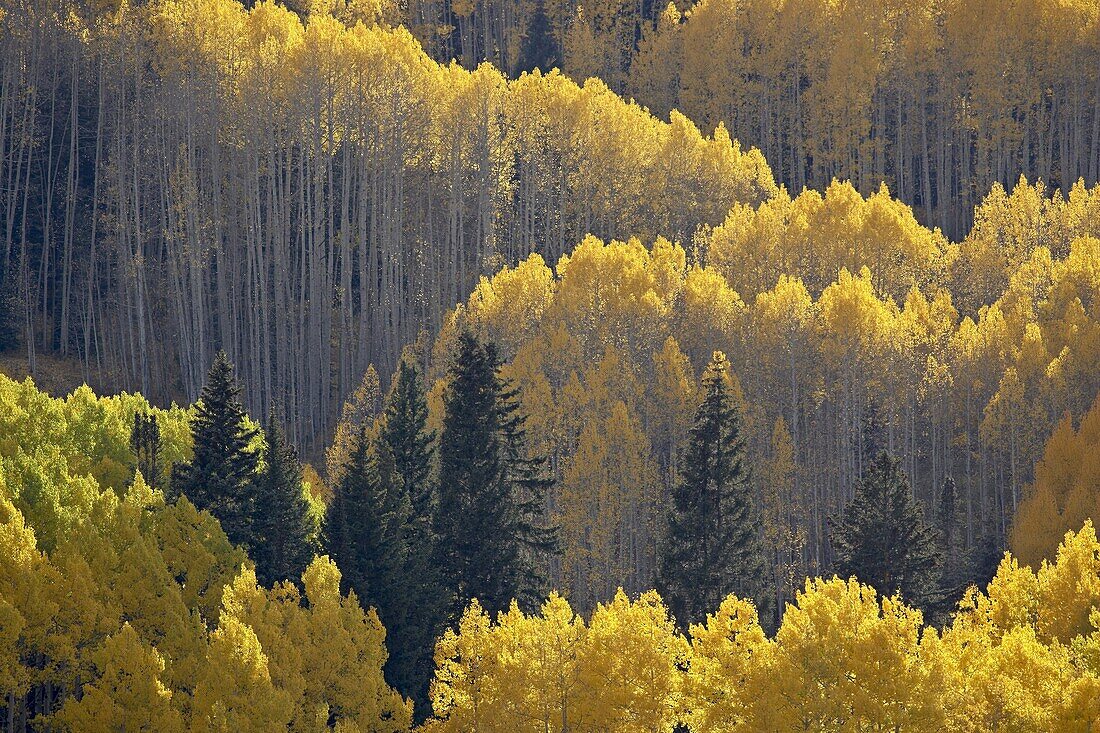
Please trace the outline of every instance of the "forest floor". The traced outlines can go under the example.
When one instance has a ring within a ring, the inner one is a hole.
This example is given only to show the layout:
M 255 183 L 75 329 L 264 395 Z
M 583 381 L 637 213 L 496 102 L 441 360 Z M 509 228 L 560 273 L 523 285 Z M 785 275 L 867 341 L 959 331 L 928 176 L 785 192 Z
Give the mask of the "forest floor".
M 32 371 L 25 350 L 20 350 L 9 353 L 0 353 L 0 373 L 15 379 L 22 380 L 30 376 L 39 390 L 43 391 L 54 397 L 64 397 L 86 382 L 81 363 L 78 359 L 57 357 L 46 354 L 37 354 L 35 367 Z M 92 384 L 93 389 L 97 389 L 96 385 Z

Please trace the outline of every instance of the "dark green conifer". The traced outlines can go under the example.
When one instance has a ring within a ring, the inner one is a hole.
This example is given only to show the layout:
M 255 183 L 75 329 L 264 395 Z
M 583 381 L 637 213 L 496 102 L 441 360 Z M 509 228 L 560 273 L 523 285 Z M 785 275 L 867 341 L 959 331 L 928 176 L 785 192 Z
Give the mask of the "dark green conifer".
M 730 593 L 756 601 L 762 618 L 768 617 L 771 594 L 766 592 L 766 566 L 748 467 L 745 463 L 740 419 L 730 378 L 728 361 L 720 351 L 715 353 L 702 378 L 703 400 L 695 414 L 687 445 L 680 460 L 681 476 L 673 491 L 666 536 L 662 547 L 660 582 L 665 599 L 679 623 L 684 626 L 701 621 Z
M 329 554 L 341 569 L 345 590 L 354 590 L 362 605 L 375 607 L 387 630 L 404 624 L 407 598 L 402 582 L 407 550 L 404 534 L 410 511 L 400 480 L 395 471 L 392 453 L 384 442 L 373 438 L 364 428 L 360 434 L 333 493 L 324 524 L 324 543 Z
M 439 488 L 433 524 L 437 538 L 437 560 L 449 598 L 449 616 L 453 620 L 470 599 L 476 597 L 490 614 L 507 608 L 514 597 L 527 605 L 537 601 L 544 591 L 541 570 L 556 545 L 554 532 L 541 524 L 547 483 L 541 474 L 541 459 L 531 458 L 524 433 L 524 418 L 518 408 L 516 392 L 497 374 L 500 364 L 494 344 L 481 344 L 472 334 L 464 333 L 459 336 L 458 350 L 444 398 L 444 421 L 439 444 Z
M 263 585 L 270 586 L 279 581 L 299 579 L 315 552 L 311 539 L 315 534 L 314 522 L 302 487 L 302 468 L 299 462 L 296 448 L 287 441 L 273 411 L 269 416 L 265 437 L 264 464 L 255 479 L 252 552 L 258 578 Z
M 952 477 L 948 476 L 943 483 L 936 509 L 936 528 L 938 532 L 941 561 L 939 584 L 938 620 L 945 621 L 970 583 L 973 574 L 965 548 L 961 510 L 957 487 Z
M 988 497 L 980 514 L 974 523 L 975 537 L 966 554 L 969 571 L 969 583 L 982 589 L 986 588 L 995 575 L 1007 549 L 1002 524 L 999 519 L 1001 515 L 996 507 L 996 498 Z
M 403 359 L 398 368 L 379 426 L 379 436 L 393 456 L 395 472 L 400 479 L 410 510 L 403 534 L 407 552 L 401 580 L 407 600 L 408 614 L 403 623 L 387 627 L 387 647 L 390 654 L 385 668 L 388 681 L 414 701 L 414 709 L 425 714 L 429 711 L 428 684 L 434 669 L 433 655 L 435 638 L 442 632 L 442 616 L 440 578 L 434 563 L 435 538 L 431 523 L 434 500 L 434 490 L 431 473 L 432 468 L 434 433 L 427 428 L 428 410 L 423 386 L 417 368 L 409 361 Z
M 1002 535 L 995 530 L 985 532 L 980 535 L 967 552 L 967 559 L 969 571 L 968 585 L 972 584 L 980 588 L 986 588 L 995 575 L 1006 551 Z
M 254 514 L 253 480 L 259 457 L 249 446 L 258 431 L 249 425 L 246 412 L 239 398 L 241 390 L 235 379 L 233 367 L 224 351 L 219 351 L 210 369 L 191 423 L 194 446 L 194 458 L 190 463 L 177 465 L 172 481 L 174 493 L 186 495 L 197 508 L 208 510 L 218 519 L 231 542 L 251 551 L 251 520 Z
M 900 594 L 905 601 L 927 610 L 934 608 L 940 596 L 939 579 L 940 556 L 936 530 L 925 522 L 921 509 L 912 495 L 909 483 L 897 460 L 884 451 L 876 457 L 857 486 L 854 499 L 848 506 L 843 519 L 831 522 L 831 539 L 836 558 L 835 570 L 842 577 L 855 577 L 886 595 Z
M 545 9 L 544 3 L 540 0 L 536 4 L 521 42 L 517 72 L 530 71 L 538 69 L 545 73 L 559 66 L 560 55 L 554 37 L 550 19 Z
M 410 361 L 403 359 L 398 368 L 384 411 L 384 419 L 380 426 L 380 436 L 393 453 L 395 469 L 402 479 L 410 500 L 411 509 L 413 517 L 429 519 L 429 530 L 434 493 L 431 481 L 431 465 L 434 453 L 435 434 L 427 428 L 428 410 L 424 388 L 418 370 Z
M 498 402 L 502 455 L 503 478 L 510 490 L 510 498 L 515 504 L 518 519 L 513 525 L 519 544 L 521 559 L 518 576 L 520 585 L 515 597 L 529 607 L 535 607 L 543 601 L 547 582 L 544 572 L 548 559 L 558 550 L 557 529 L 546 521 L 546 501 L 554 482 L 547 466 L 547 457 L 530 451 L 526 430 L 526 415 L 522 410 L 520 390 L 501 378 Z

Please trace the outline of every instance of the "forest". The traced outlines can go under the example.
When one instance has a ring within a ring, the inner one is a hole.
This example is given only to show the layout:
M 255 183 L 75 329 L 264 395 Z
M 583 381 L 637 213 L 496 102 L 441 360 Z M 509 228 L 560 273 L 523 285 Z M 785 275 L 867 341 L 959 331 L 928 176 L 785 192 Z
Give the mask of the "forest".
M 739 731 L 1091 731 L 1100 718 L 1100 271 L 1100 6 L 1092 0 L 724 0 L 575 4 L 558 0 L 0 0 L 0 675 L 0 731 Z
M 445 521 L 454 514 L 455 492 L 441 492 L 439 509 L 421 515 L 428 416 L 413 368 L 405 364 L 375 420 L 359 427 L 323 519 L 316 513 L 319 493 L 274 422 L 264 431 L 240 408 L 227 360 L 219 360 L 199 407 L 156 409 L 138 394 L 99 398 L 86 387 L 53 399 L 32 384 L 0 376 L 0 682 L 5 731 L 407 731 L 416 717 L 424 731 L 671 731 L 680 723 L 692 731 L 824 730 L 977 731 L 1091 731 L 1100 715 L 1100 545 L 1091 520 L 1065 534 L 1037 570 L 1006 552 L 988 583 L 961 589 L 952 573 L 939 573 L 935 586 L 950 589 L 953 613 L 918 584 L 902 588 L 919 606 L 853 578 L 812 578 L 795 590 L 778 625 L 764 612 L 771 602 L 730 595 L 714 603 L 709 588 L 691 603 L 666 580 L 667 595 L 683 614 L 675 617 L 657 592 L 615 592 L 584 613 L 558 592 L 516 602 L 506 597 L 514 589 L 543 591 L 545 580 L 485 577 L 455 559 L 477 530 Z M 478 411 L 468 392 L 450 394 L 439 440 L 440 479 L 485 471 L 484 461 L 461 461 L 453 447 L 478 438 L 448 418 Z M 210 448 L 229 427 L 220 457 L 221 493 L 193 491 L 203 509 L 173 490 L 220 460 Z M 491 350 L 465 339 L 468 367 L 455 370 L 455 381 L 483 376 Z M 478 544 L 484 560 L 504 560 L 516 533 Z M 1094 410 L 1079 436 L 1070 427 L 1057 443 L 1099 439 L 1100 411 Z M 708 394 L 723 394 L 722 363 L 708 372 Z M 887 460 L 867 477 L 899 475 L 896 464 Z M 1067 469 L 1051 446 L 1044 471 Z M 424 630 L 445 627 L 433 652 Z M 924 583 L 919 561 L 898 564 Z M 518 530 L 532 515 L 517 511 L 509 527 Z M 502 442 L 495 452 L 506 464 L 512 460 Z M 466 589 L 482 598 L 461 606 Z M 318 542 L 333 555 L 313 555 Z M 523 560 L 516 569 L 540 569 Z

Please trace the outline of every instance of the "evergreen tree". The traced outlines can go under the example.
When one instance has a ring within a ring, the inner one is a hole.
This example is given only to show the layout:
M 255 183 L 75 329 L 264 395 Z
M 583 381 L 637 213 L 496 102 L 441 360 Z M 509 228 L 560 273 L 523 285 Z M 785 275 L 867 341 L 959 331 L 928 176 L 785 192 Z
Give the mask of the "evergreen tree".
M 748 469 L 744 460 L 744 443 L 727 360 L 722 352 L 715 352 L 704 373 L 701 386 L 703 399 L 695 414 L 687 445 L 681 456 L 682 475 L 673 491 L 666 537 L 662 550 L 660 580 L 664 596 L 678 622 L 684 626 L 704 620 L 731 593 L 745 599 L 754 598 L 764 617 L 772 594 L 765 592 L 765 561 Z
M 302 470 L 295 447 L 287 442 L 273 411 L 269 416 L 265 437 L 264 465 L 256 477 L 254 495 L 255 502 L 252 520 L 253 543 L 257 577 L 263 585 L 270 586 L 279 581 L 299 579 L 314 555 L 311 539 L 314 533 L 314 525 L 302 484 Z
M 557 67 L 560 63 L 560 55 L 553 35 L 550 18 L 546 12 L 543 1 L 538 1 L 529 21 L 527 29 L 521 41 L 517 72 L 530 71 L 538 69 L 545 73 Z
M 197 508 L 208 510 L 218 519 L 231 542 L 252 550 L 251 519 L 254 515 L 253 480 L 259 458 L 249 445 L 258 432 L 250 424 L 240 398 L 241 389 L 235 380 L 233 367 L 224 351 L 219 351 L 210 369 L 191 423 L 194 446 L 194 458 L 190 463 L 177 465 L 172 481 L 174 493 L 186 495 Z
M 410 361 L 403 359 L 398 368 L 379 427 L 379 436 L 393 456 L 395 472 L 400 479 L 410 510 L 403 534 L 407 552 L 401 580 L 407 596 L 408 614 L 404 624 L 387 626 L 387 646 L 390 654 L 386 667 L 387 678 L 392 685 L 413 699 L 416 711 L 429 713 L 428 684 L 434 670 L 434 643 L 442 629 L 440 598 L 440 578 L 434 563 L 435 538 L 431 523 L 434 494 L 431 473 L 435 434 L 427 428 L 428 410 L 423 386 L 418 371 Z
M 146 483 L 150 488 L 155 489 L 160 487 L 163 469 L 162 462 L 162 446 L 159 425 L 155 414 L 142 411 L 135 413 L 130 442 L 130 446 L 135 458 L 135 467 L 142 475 Z
M 501 379 L 498 401 L 503 479 L 510 489 L 509 497 L 515 504 L 518 520 L 512 525 L 518 539 L 521 558 L 519 579 L 521 584 L 515 597 L 522 602 L 535 606 L 543 602 L 546 579 L 542 570 L 548 559 L 559 550 L 557 528 L 544 521 L 546 514 L 546 499 L 554 484 L 546 456 L 532 452 L 527 441 L 526 416 L 522 409 L 520 389 Z
M 395 470 L 402 479 L 410 500 L 411 509 L 413 517 L 430 519 L 434 493 L 431 481 L 431 465 L 434 453 L 435 432 L 427 429 L 428 410 L 424 388 L 420 375 L 415 366 L 404 358 L 398 368 L 384 411 L 384 418 L 380 426 L 380 438 L 386 443 L 393 454 Z
M 513 598 L 533 604 L 543 591 L 541 571 L 546 555 L 556 548 L 554 531 L 538 525 L 544 501 L 546 482 L 540 475 L 540 460 L 529 458 L 516 392 L 497 374 L 500 365 L 494 344 L 481 344 L 472 334 L 462 332 L 444 398 L 445 415 L 439 445 L 439 493 L 433 524 L 437 537 L 437 559 L 450 600 L 449 616 L 454 619 L 471 598 L 477 598 L 490 614 L 507 608 Z
M 870 399 L 865 402 L 862 423 L 860 427 L 859 477 L 862 478 L 870 466 L 883 450 L 888 450 L 884 440 L 885 436 L 880 409 L 874 399 Z
M 375 606 L 386 629 L 396 628 L 405 623 L 408 599 L 404 584 L 404 569 L 408 550 L 404 535 L 410 512 L 399 477 L 395 472 L 393 455 L 386 444 L 363 429 L 342 471 L 325 518 L 323 534 L 326 550 L 342 571 L 345 589 L 354 590 L 363 606 Z
M 941 559 L 939 575 L 938 601 L 936 610 L 940 622 L 946 622 L 965 589 L 971 583 L 972 569 L 965 548 L 961 511 L 957 487 L 952 477 L 948 476 L 942 485 L 935 513 Z
M 884 451 L 876 457 L 857 486 L 854 498 L 842 519 L 831 522 L 836 571 L 842 577 L 855 577 L 884 594 L 892 595 L 898 592 L 908 602 L 928 609 L 934 607 L 940 596 L 938 578 L 941 557 L 937 544 L 937 531 L 925 522 L 921 509 L 912 495 L 909 483 L 897 460 Z

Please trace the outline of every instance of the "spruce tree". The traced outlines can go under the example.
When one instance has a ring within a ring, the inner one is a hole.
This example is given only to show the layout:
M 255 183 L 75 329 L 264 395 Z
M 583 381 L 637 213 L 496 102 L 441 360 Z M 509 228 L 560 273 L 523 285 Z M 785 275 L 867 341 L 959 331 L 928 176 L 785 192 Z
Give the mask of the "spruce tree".
M 835 569 L 841 577 L 855 577 L 886 595 L 900 594 L 904 600 L 925 609 L 933 609 L 940 596 L 939 583 L 940 554 L 936 530 L 925 522 L 921 509 L 912 494 L 908 480 L 896 459 L 883 450 L 871 464 L 856 489 L 855 496 L 842 519 L 831 521 L 831 539 L 836 556 Z
M 197 508 L 208 510 L 218 519 L 231 542 L 252 550 L 251 518 L 254 514 L 253 480 L 259 458 L 249 445 L 258 432 L 250 424 L 240 398 L 241 389 L 235 380 L 233 367 L 224 351 L 219 351 L 210 369 L 191 423 L 194 446 L 194 458 L 190 463 L 177 465 L 172 481 L 174 493 L 186 495 Z
M 544 506 L 546 483 L 539 474 L 541 461 L 530 458 L 515 393 L 498 374 L 500 364 L 494 344 L 481 344 L 472 334 L 462 332 L 444 398 L 444 420 L 439 442 L 439 487 L 433 524 L 437 538 L 437 560 L 450 601 L 449 617 L 454 619 L 469 600 L 476 597 L 490 614 L 507 608 L 514 598 L 531 605 L 542 594 L 544 582 L 540 572 L 547 555 L 555 549 L 555 533 L 539 525 Z
M 269 416 L 265 437 L 264 463 L 254 481 L 254 513 L 252 518 L 253 552 L 257 576 L 263 585 L 270 586 L 279 581 L 299 579 L 313 556 L 312 538 L 315 533 L 308 502 L 303 492 L 302 481 L 302 470 L 295 447 L 287 442 L 273 411 Z
M 681 457 L 682 476 L 674 488 L 660 564 L 660 584 L 669 607 L 682 627 L 704 620 L 730 593 L 756 601 L 763 617 L 767 617 L 771 594 L 765 591 L 766 567 L 748 468 L 745 463 L 740 421 L 726 356 L 716 351 L 702 378 L 703 401 L 697 409 L 687 443 Z
M 546 12 L 543 1 L 539 0 L 530 18 L 526 31 L 521 40 L 517 72 L 538 70 L 546 73 L 559 65 L 559 52 L 553 35 L 550 18 Z
M 515 502 L 518 519 L 513 525 L 519 544 L 521 559 L 518 569 L 520 585 L 515 597 L 532 608 L 542 603 L 547 580 L 542 569 L 558 548 L 557 529 L 545 522 L 546 501 L 554 482 L 548 468 L 547 457 L 530 451 L 526 430 L 526 414 L 522 411 L 521 391 L 504 380 L 499 380 L 500 391 L 498 401 L 503 477 L 510 490 L 510 498 Z
M 435 433 L 427 429 L 428 410 L 424 388 L 418 371 L 414 365 L 404 358 L 399 365 L 384 411 L 384 418 L 380 427 L 380 436 L 393 453 L 395 469 L 402 479 L 410 499 L 412 513 L 414 517 L 431 519 L 434 492 L 431 480 L 431 464 L 433 460 Z
M 1007 549 L 1005 543 L 1006 539 L 1000 519 L 1001 514 L 996 507 L 996 499 L 990 495 L 986 500 L 980 517 L 985 517 L 983 522 L 980 518 L 975 524 L 976 536 L 967 554 L 967 560 L 969 568 L 969 584 L 973 584 L 980 588 L 986 588 L 995 575 Z
M 163 469 L 162 460 L 162 446 L 159 425 L 155 414 L 143 411 L 135 412 L 130 442 L 130 446 L 135 458 L 135 467 L 142 475 L 147 485 L 153 489 L 160 488 Z
M 986 588 L 995 575 L 1006 551 L 1003 534 L 995 529 L 991 530 L 987 529 L 976 540 L 967 553 L 967 559 L 969 570 L 969 583 L 981 588 Z
M 354 590 L 362 605 L 375 607 L 386 629 L 398 627 L 406 621 L 407 597 L 403 583 L 407 549 L 404 534 L 410 510 L 394 466 L 393 455 L 384 442 L 373 438 L 364 427 L 360 433 L 336 486 L 325 519 L 323 534 L 327 552 L 341 569 L 345 590 Z
M 407 599 L 408 613 L 404 623 L 387 627 L 387 647 L 390 654 L 386 666 L 386 676 L 391 685 L 413 699 L 416 711 L 429 712 L 428 685 L 434 669 L 434 641 L 442 630 L 440 595 L 440 578 L 434 563 L 435 538 L 431 523 L 434 500 L 434 489 L 431 477 L 434 435 L 427 427 L 428 410 L 423 386 L 417 368 L 409 361 L 403 359 L 398 368 L 379 426 L 379 436 L 393 456 L 395 473 L 400 478 L 410 511 L 402 536 L 407 549 L 406 561 L 402 570 L 402 583 Z
M 965 553 L 961 509 L 956 485 L 952 477 L 948 476 L 942 485 L 935 513 L 941 562 L 939 573 L 938 597 L 936 607 L 938 621 L 945 622 L 969 583 L 972 574 L 969 559 Z

